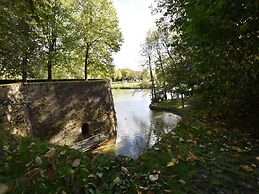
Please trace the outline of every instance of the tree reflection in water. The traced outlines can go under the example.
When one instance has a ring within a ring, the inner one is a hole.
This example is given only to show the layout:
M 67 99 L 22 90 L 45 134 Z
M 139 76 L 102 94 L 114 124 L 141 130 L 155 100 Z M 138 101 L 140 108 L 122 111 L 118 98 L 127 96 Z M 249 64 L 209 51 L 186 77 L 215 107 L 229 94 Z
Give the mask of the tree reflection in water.
M 137 92 L 133 90 L 113 90 L 114 100 L 115 104 L 115 108 L 117 115 L 118 124 L 117 129 L 116 154 L 128 156 L 133 158 L 137 158 L 144 152 L 149 148 L 153 146 L 157 141 L 159 141 L 164 134 L 167 133 L 173 129 L 181 118 L 180 116 L 175 115 L 171 113 L 159 112 L 154 112 L 149 109 L 150 99 L 148 90 L 143 90 Z

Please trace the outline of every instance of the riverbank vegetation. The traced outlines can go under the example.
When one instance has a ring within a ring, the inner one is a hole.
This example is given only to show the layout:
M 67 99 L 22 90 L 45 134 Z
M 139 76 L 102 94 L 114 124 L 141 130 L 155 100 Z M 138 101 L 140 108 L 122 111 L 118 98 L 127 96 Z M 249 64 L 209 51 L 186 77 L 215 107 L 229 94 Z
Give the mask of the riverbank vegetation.
M 190 97 L 199 100 L 200 107 L 202 111 L 207 111 L 208 117 L 215 116 L 252 131 L 258 136 L 259 98 L 259 75 L 258 66 L 259 62 L 258 51 L 259 46 L 258 35 L 258 2 L 252 1 L 192 1 L 188 0 L 180 1 L 159 0 L 157 6 L 152 10 L 161 14 L 157 22 L 157 27 L 148 32 L 141 54 L 146 59 L 144 65 L 150 73 L 152 89 L 152 101 L 157 102 L 167 99 L 167 93 L 171 93 L 178 94 L 182 100 Z

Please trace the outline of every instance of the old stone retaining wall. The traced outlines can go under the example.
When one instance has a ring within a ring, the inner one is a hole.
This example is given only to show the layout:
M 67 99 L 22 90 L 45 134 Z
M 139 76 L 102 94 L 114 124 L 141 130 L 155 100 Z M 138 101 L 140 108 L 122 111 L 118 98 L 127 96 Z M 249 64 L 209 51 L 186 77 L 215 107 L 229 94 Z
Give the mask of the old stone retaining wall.
M 4 124 L 4 128 L 20 135 L 27 136 L 33 135 L 44 139 L 48 139 L 51 143 L 56 143 L 62 145 L 71 145 L 76 142 L 80 141 L 85 138 L 96 134 L 100 132 L 107 131 L 112 135 L 115 133 L 116 121 L 116 116 L 109 82 L 105 80 L 100 80 L 96 81 L 66 82 L 41 83 L 25 84 L 15 84 L 0 86 L 0 115 Z

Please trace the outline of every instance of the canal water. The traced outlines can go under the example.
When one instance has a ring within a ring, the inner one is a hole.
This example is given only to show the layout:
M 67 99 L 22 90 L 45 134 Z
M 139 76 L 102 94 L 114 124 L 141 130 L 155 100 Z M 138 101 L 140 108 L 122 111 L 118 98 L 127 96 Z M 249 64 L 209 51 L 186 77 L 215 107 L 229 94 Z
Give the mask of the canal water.
M 158 141 L 159 141 L 164 134 L 169 132 L 174 129 L 181 118 L 180 116 L 170 113 L 153 111 L 149 109 L 150 99 L 150 90 L 115 89 L 112 91 L 114 100 L 115 108 L 117 119 L 117 137 L 116 141 L 115 150 L 117 155 L 121 155 L 128 156 L 134 158 L 138 158 L 146 150 L 154 145 Z

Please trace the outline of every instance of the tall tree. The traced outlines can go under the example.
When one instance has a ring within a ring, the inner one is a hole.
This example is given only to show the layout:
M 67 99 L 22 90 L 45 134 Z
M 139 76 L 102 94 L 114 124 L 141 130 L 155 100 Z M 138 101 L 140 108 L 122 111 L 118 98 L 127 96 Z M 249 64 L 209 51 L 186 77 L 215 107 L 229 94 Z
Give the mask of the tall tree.
M 112 53 L 118 51 L 120 47 L 122 40 L 122 36 L 118 26 L 118 21 L 116 13 L 114 8 L 112 2 L 105 0 L 76 0 L 76 13 L 75 15 L 78 22 L 78 26 L 80 41 L 78 41 L 78 48 L 81 49 L 77 52 L 84 52 L 84 55 L 80 55 L 84 57 L 85 75 L 85 79 L 88 80 L 89 70 L 93 72 L 98 69 L 101 71 L 109 71 L 113 68 L 112 63 Z
M 258 36 L 258 26 L 259 22 L 258 13 L 258 1 L 246 0 L 228 1 L 220 0 L 216 1 L 212 0 L 205 1 L 181 0 L 159 0 L 157 10 L 164 14 L 160 20 L 160 24 L 170 30 L 177 32 L 178 39 L 172 46 L 174 51 L 173 53 L 177 58 L 177 64 L 181 64 L 189 70 L 187 74 L 184 74 L 180 77 L 181 83 L 187 84 L 188 88 L 192 88 L 195 95 L 201 97 L 211 111 L 215 111 L 223 116 L 230 116 L 233 118 L 238 118 L 245 115 L 249 120 L 251 115 L 259 115 L 259 106 L 258 101 L 259 95 L 258 91 L 259 84 L 258 65 L 259 61 L 258 52 L 259 45 Z M 174 74 L 174 68 L 169 74 Z

